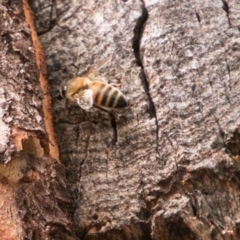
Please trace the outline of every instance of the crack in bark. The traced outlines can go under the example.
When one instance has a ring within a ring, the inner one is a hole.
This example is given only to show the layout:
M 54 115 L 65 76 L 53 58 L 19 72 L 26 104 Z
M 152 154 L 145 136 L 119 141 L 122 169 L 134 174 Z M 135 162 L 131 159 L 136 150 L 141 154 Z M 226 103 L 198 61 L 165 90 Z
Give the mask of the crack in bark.
M 140 51 L 140 43 L 142 35 L 144 30 L 144 26 L 148 18 L 148 13 L 146 8 L 143 2 L 142 3 L 142 14 L 139 18 L 136 23 L 136 25 L 133 31 L 134 32 L 133 43 L 132 45 L 134 52 L 135 57 L 138 65 L 143 68 L 143 65 L 141 60 Z
M 226 55 L 225 54 L 226 68 L 228 73 L 229 79 L 229 89 L 232 90 L 231 83 L 231 72 L 230 67 L 228 63 Z
M 222 128 L 218 119 L 214 113 L 213 115 L 216 123 L 217 123 L 219 131 L 219 135 L 224 139 L 225 134 L 223 129 Z
M 208 82 L 211 88 L 212 89 L 213 89 L 212 85 L 212 81 L 209 74 L 207 74 L 208 78 Z
M 229 96 L 228 93 L 227 87 L 225 82 L 223 82 L 223 80 L 220 74 L 218 75 L 220 80 L 221 80 L 222 86 L 224 90 L 225 96 L 227 101 L 231 106 L 231 101 Z M 230 86 L 230 82 L 229 80 L 229 84 Z
M 155 118 L 156 132 L 156 142 L 157 144 L 156 151 L 159 157 L 158 147 L 159 149 L 159 136 L 158 138 L 159 129 L 157 116 L 155 106 L 150 93 L 149 88 L 149 84 L 147 80 L 147 78 L 144 71 L 144 67 L 142 62 L 140 50 L 140 44 L 143 32 L 144 32 L 145 24 L 147 22 L 148 18 L 148 12 L 143 0 L 142 1 L 142 13 L 138 20 L 137 19 L 136 25 L 134 29 L 134 34 L 132 47 L 134 51 L 135 58 L 137 63 L 141 68 L 140 76 L 144 90 L 148 99 L 149 105 L 149 112 L 150 118 Z
M 80 164 L 79 179 L 79 184 L 81 181 L 82 171 L 82 167 L 83 165 L 86 161 L 88 157 L 88 153 L 89 143 L 91 135 L 89 135 L 87 139 L 87 145 L 85 151 L 86 155 L 85 153 L 85 158 L 83 160 Z
M 229 10 L 229 4 L 227 0 L 221 0 L 223 4 L 222 9 L 226 12 L 228 20 L 229 25 L 231 28 L 231 22 L 229 16 L 230 11 Z
M 199 13 L 196 11 L 195 12 L 196 16 L 199 23 L 200 25 L 201 19 Z
M 60 17 L 66 13 L 67 13 L 70 8 L 71 7 L 67 4 L 65 4 L 65 8 L 64 6 L 60 12 L 60 9 L 57 9 L 57 4 L 56 0 L 51 0 L 51 3 L 45 6 L 44 5 L 44 0 L 42 3 L 43 5 L 38 7 L 37 9 L 35 5 L 34 7 L 34 2 L 33 0 L 29 0 L 29 4 L 36 17 L 36 18 L 40 18 L 39 15 L 41 16 L 41 13 L 46 9 L 45 13 L 46 12 L 48 12 L 48 15 L 44 16 L 43 18 L 49 20 L 45 23 L 44 21 L 44 27 L 42 23 L 41 25 L 37 32 L 39 37 L 49 32 L 57 25 L 59 25 L 59 21 Z M 48 11 L 47 10 L 49 8 L 51 9 Z
M 116 144 L 118 140 L 118 137 L 117 124 L 115 119 L 114 116 L 111 116 L 111 125 L 113 129 L 113 141 L 112 139 L 113 145 L 117 145 Z
M 240 155 L 240 135 L 239 130 L 237 127 L 232 134 L 232 135 L 228 140 L 227 138 L 224 142 L 224 146 L 226 150 L 226 151 L 229 155 L 236 156 Z M 224 138 L 224 137 L 225 136 L 221 137 Z

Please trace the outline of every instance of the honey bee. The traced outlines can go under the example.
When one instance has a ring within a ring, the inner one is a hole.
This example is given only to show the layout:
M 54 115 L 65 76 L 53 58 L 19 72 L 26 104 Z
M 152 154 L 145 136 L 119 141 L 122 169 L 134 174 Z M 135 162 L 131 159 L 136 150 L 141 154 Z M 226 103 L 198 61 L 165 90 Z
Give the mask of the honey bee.
M 106 63 L 106 59 L 102 63 L 92 66 L 88 72 L 82 77 L 75 77 L 69 80 L 64 84 L 60 88 L 60 94 L 62 97 L 67 99 L 78 104 L 81 109 L 85 110 L 89 110 L 93 106 L 101 109 L 108 112 L 113 109 L 124 108 L 128 105 L 125 97 L 121 91 L 111 85 L 98 80 L 95 75 L 96 75 L 96 71 Z

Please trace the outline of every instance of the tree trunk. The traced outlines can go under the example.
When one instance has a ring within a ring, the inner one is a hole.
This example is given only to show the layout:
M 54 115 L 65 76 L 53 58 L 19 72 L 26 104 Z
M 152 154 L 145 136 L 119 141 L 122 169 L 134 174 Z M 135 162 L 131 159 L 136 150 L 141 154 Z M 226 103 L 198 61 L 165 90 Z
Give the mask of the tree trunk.
M 58 162 L 58 150 L 53 131 L 53 126 L 51 122 L 50 97 L 42 93 L 48 89 L 45 78 L 46 73 L 43 60 L 42 50 L 33 25 L 33 19 L 27 1 L 4 1 L 0 3 L 0 72 L 1 81 L 0 100 L 0 127 L 1 131 L 0 146 L 1 157 L 0 174 L 0 191 L 1 195 L 0 214 L 0 240 L 31 239 L 67 239 L 70 235 L 71 222 L 69 212 L 70 195 L 66 187 L 64 168 Z
M 11 34 L 1 26 L 2 38 L 0 49 L 9 59 L 1 60 L 1 75 L 3 79 L 1 97 L 1 127 L 3 135 L 0 144 L 3 162 L 16 165 L 14 174 L 6 175 L 6 171 L 0 169 L 3 177 L 1 190 L 6 206 L 13 209 L 14 217 L 7 215 L 11 228 L 15 229 L 15 235 L 24 237 L 6 239 L 89 239 L 180 239 L 240 239 L 239 210 L 239 158 L 240 148 L 239 141 L 240 108 L 238 103 L 240 86 L 238 79 L 240 43 L 239 39 L 240 5 L 237 1 L 112 1 L 85 1 L 53 2 L 40 0 L 29 2 L 35 14 L 37 32 L 44 47 L 50 91 L 56 91 L 63 81 L 72 77 L 84 75 L 91 65 L 95 64 L 110 56 L 111 61 L 100 70 L 99 77 L 104 78 L 111 84 L 120 84 L 119 88 L 128 99 L 129 107 L 116 112 L 118 119 L 96 108 L 89 111 L 92 127 L 86 114 L 74 103 L 65 108 L 65 102 L 60 100 L 52 92 L 52 113 L 62 166 L 58 161 L 58 151 L 51 125 L 50 101 L 47 88 L 41 48 L 37 40 L 27 6 L 24 1 L 25 18 L 30 26 L 36 60 L 33 51 L 29 53 L 29 32 L 16 25 Z M 22 16 L 20 4 L 9 3 L 1 5 L 2 15 Z M 28 41 L 22 48 L 14 37 L 14 33 Z M 3 27 L 7 18 L 3 16 L 0 20 Z M 41 110 L 41 98 L 43 102 L 44 119 Z M 42 90 L 38 86 L 37 78 L 40 79 Z M 19 66 L 30 66 L 22 71 Z M 33 143 L 35 151 L 30 150 Z

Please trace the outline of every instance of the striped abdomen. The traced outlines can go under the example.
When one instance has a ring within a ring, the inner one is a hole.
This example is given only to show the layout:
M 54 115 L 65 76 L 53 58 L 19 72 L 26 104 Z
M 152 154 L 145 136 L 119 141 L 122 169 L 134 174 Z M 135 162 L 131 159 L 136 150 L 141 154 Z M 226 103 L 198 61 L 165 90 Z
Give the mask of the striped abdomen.
M 93 91 L 93 98 L 94 104 L 101 107 L 112 108 L 123 108 L 127 106 L 127 103 L 125 98 L 123 94 L 116 88 L 111 86 L 111 85 L 96 81 L 91 83 L 91 88 Z

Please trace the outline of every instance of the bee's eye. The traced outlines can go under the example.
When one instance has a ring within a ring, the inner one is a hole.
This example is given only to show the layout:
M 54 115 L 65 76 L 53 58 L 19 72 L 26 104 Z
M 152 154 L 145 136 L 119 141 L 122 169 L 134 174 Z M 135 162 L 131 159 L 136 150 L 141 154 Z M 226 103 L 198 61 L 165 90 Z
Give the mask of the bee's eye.
M 66 94 L 67 88 L 67 86 L 65 85 L 61 87 L 60 91 L 60 95 L 64 98 Z

